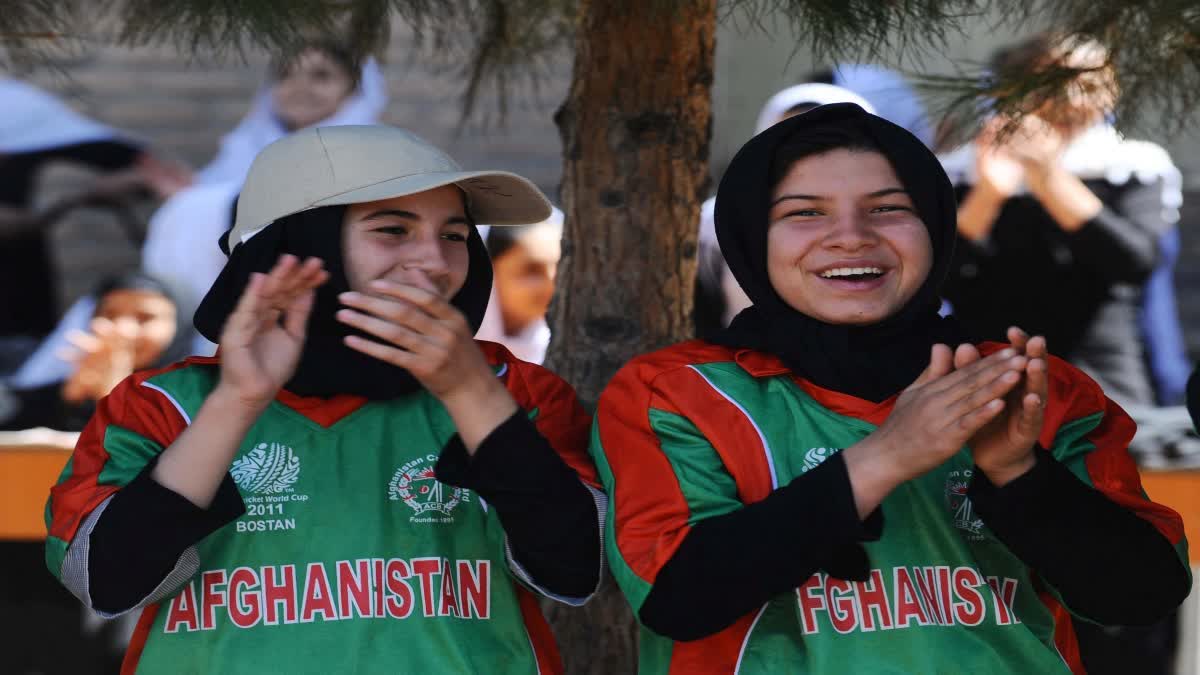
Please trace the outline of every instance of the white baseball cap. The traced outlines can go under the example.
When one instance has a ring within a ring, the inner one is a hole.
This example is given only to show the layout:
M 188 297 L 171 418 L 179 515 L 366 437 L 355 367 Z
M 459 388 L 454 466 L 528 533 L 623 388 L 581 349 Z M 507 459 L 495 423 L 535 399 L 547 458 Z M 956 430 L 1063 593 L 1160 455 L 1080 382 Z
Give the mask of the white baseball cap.
M 493 225 L 516 225 L 542 222 L 551 216 L 551 203 L 532 182 L 518 175 L 502 171 L 465 171 L 446 154 L 411 132 L 395 127 L 379 125 L 350 125 L 304 129 L 266 146 L 253 161 L 238 201 L 235 223 L 227 241 L 229 252 L 279 218 L 316 207 L 370 202 L 418 193 L 452 184 L 464 190 L 471 215 L 477 222 Z

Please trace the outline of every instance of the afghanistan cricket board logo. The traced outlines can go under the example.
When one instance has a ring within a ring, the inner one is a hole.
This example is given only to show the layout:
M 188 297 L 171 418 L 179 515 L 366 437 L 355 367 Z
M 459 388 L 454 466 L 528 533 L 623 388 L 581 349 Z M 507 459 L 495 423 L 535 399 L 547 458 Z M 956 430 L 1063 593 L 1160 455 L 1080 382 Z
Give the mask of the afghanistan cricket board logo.
M 452 522 L 451 513 L 459 503 L 468 499 L 469 493 L 465 490 L 439 482 L 435 477 L 434 466 L 438 458 L 433 454 L 411 460 L 396 470 L 389 484 L 389 500 L 402 501 L 414 511 L 413 521 L 418 522 Z M 436 518 L 437 513 L 447 518 Z
M 972 503 L 967 494 L 969 484 L 973 471 L 969 469 L 951 471 L 947 477 L 945 485 L 945 495 L 947 506 L 956 527 L 968 534 L 971 540 L 983 540 L 983 521 L 975 514 Z

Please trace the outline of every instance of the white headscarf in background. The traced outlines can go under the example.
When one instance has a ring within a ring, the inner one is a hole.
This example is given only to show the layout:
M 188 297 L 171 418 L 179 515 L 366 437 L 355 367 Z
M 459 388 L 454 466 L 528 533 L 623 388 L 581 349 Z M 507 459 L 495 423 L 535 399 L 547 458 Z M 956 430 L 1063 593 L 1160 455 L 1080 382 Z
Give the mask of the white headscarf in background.
M 875 114 L 904 128 L 917 137 L 928 147 L 933 147 L 933 129 L 927 117 L 923 101 L 902 75 L 884 67 L 873 65 L 849 64 L 839 64 L 832 70 L 833 84 L 849 90 L 871 102 Z
M 288 133 L 276 116 L 269 82 L 259 89 L 251 109 L 234 130 L 224 137 L 217 157 L 197 174 L 195 184 L 171 196 L 151 217 L 142 254 L 143 267 L 146 272 L 163 280 L 180 293 L 180 310 L 191 316 L 227 261 L 217 244 L 219 238 L 231 225 L 234 200 L 240 191 L 248 168 L 259 151 Z M 358 87 L 331 116 L 313 126 L 377 124 L 388 102 L 385 79 L 375 60 L 370 58 L 363 66 Z M 193 353 L 211 354 L 216 346 L 197 335 Z
M 0 77 L 0 154 L 18 154 L 99 141 L 117 141 L 139 146 L 144 144 L 129 135 L 83 116 L 54 96 L 32 85 L 12 78 Z
M 767 100 L 761 110 L 756 123 L 755 134 L 760 133 L 780 121 L 789 110 L 801 105 L 823 105 L 844 102 L 855 103 L 868 112 L 875 113 L 875 108 L 867 100 L 847 88 L 818 82 L 795 85 L 781 90 Z

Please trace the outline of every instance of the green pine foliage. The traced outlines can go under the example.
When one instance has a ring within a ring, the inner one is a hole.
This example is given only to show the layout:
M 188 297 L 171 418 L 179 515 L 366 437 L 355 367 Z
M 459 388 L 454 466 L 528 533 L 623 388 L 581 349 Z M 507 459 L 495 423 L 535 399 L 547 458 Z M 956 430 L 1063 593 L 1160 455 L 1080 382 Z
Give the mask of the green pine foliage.
M 175 45 L 184 53 L 244 55 L 247 50 L 287 51 L 308 35 L 338 33 L 364 54 L 383 50 L 395 18 L 413 27 L 419 43 L 458 65 L 464 84 L 464 119 L 483 96 L 494 96 L 503 111 L 506 94 L 517 80 L 536 82 L 544 67 L 568 52 L 577 23 L 578 2 L 572 0 L 141 0 L 4 0 L 0 18 L 0 65 L 15 67 L 43 65 L 88 43 L 111 42 L 132 46 L 155 44 Z M 1068 37 L 1093 38 L 1108 48 L 1109 64 L 1117 71 L 1121 92 L 1120 120 L 1127 123 L 1145 109 L 1164 110 L 1168 118 L 1185 124 L 1200 95 L 1200 0 L 718 0 L 722 20 L 735 16 L 763 25 L 784 20 L 800 45 L 807 46 L 822 60 L 867 59 L 901 66 L 919 64 L 922 54 L 934 53 L 961 33 L 967 22 L 998 15 L 1009 28 L 1055 29 Z M 969 126 L 980 114 L 979 100 L 1002 112 L 1020 111 L 1049 96 L 1057 96 L 1077 71 L 1056 67 L 1035 74 L 986 72 L 980 64 L 969 64 L 955 77 L 920 78 L 923 87 L 962 125 Z M 703 0 L 601 0 L 656 10 L 666 22 L 681 4 Z

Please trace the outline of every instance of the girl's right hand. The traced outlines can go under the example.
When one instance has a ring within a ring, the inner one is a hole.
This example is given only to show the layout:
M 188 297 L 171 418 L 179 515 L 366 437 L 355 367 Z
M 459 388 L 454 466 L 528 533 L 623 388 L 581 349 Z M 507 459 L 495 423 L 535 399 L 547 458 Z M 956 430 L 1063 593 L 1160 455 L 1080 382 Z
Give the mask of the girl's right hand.
M 918 477 L 938 466 L 961 450 L 972 436 L 1001 413 L 1005 406 L 1005 398 L 1021 381 L 1028 359 L 1013 349 L 1005 349 L 956 370 L 953 353 L 947 345 L 938 344 L 933 347 L 930 365 L 899 397 L 892 411 L 882 425 L 858 445 L 869 445 L 876 460 L 882 462 L 896 484 Z
M 247 406 L 260 410 L 266 407 L 295 372 L 305 339 L 307 322 L 315 299 L 315 289 L 329 279 L 321 260 L 312 256 L 301 264 L 297 257 L 284 254 L 267 274 L 253 273 L 235 309 L 227 320 L 220 338 L 221 375 L 218 389 Z

